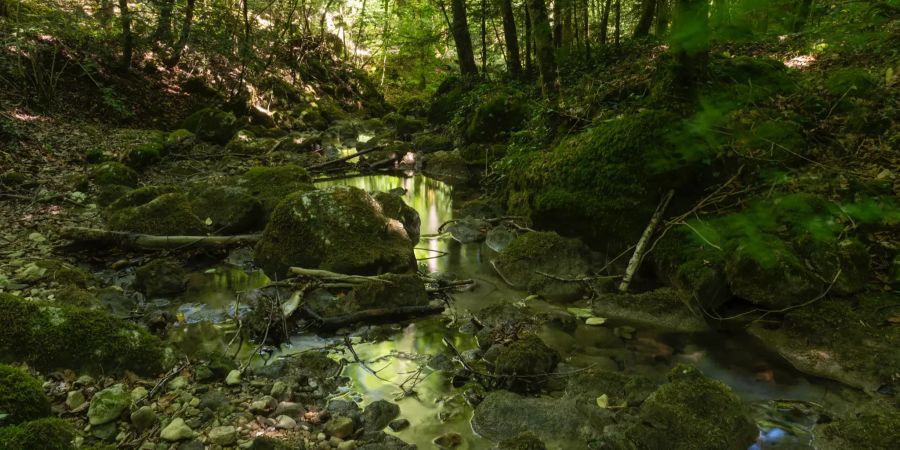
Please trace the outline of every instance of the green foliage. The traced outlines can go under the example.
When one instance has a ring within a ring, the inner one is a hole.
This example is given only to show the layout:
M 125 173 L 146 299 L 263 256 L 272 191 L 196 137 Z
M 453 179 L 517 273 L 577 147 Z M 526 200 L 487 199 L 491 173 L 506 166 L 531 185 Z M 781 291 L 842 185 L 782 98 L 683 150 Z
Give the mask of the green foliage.
M 233 113 L 220 110 L 213 108 L 204 108 L 190 115 L 182 122 L 181 127 L 195 134 L 201 139 L 222 145 L 227 144 L 236 133 L 242 124 Z
M 67 421 L 57 418 L 44 418 L 9 427 L 0 428 L 0 448 L 7 450 L 69 450 L 74 449 L 72 442 L 75 436 L 75 430 Z
M 125 369 L 142 374 L 155 374 L 162 369 L 165 356 L 163 344 L 145 330 L 102 311 L 86 309 L 65 305 L 44 305 L 6 294 L 0 294 L 0 359 L 25 361 L 42 370 L 53 370 L 63 368 L 92 371 L 115 371 Z
M 0 364 L 0 411 L 4 415 L 0 420 L 0 425 L 14 425 L 19 423 L 44 417 L 50 415 L 50 405 L 44 393 L 41 382 L 18 368 Z
M 826 90 L 830 95 L 838 97 L 863 98 L 870 98 L 878 92 L 879 85 L 877 80 L 865 70 L 854 68 L 847 68 L 837 70 L 831 73 L 825 82 L 825 86 Z

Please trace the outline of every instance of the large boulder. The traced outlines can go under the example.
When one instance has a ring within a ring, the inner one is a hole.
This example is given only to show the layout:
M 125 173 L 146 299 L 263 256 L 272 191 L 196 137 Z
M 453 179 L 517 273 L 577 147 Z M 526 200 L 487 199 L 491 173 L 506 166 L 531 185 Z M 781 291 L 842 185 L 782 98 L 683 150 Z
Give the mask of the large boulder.
M 41 382 L 24 371 L 17 368 L 5 365 L 0 365 L 0 411 L 7 415 L 0 422 L 7 425 L 19 423 L 44 417 L 50 415 L 50 405 L 44 394 Z
M 636 422 L 624 433 L 635 447 L 649 449 L 664 448 L 676 450 L 744 450 L 754 443 L 758 435 L 758 430 L 755 424 L 749 417 L 746 407 L 736 395 L 724 384 L 707 378 L 695 368 L 681 364 L 671 370 L 668 381 L 647 398 L 641 406 Z
M 439 151 L 434 153 L 428 154 L 424 161 L 424 167 L 423 172 L 430 177 L 451 185 L 462 185 L 468 183 L 472 177 L 466 161 L 458 150 L 452 151 Z
M 191 208 L 190 203 L 186 195 L 167 188 L 151 187 L 146 187 L 131 191 L 114 202 L 106 209 L 105 214 L 107 225 L 112 230 L 157 235 L 198 235 L 205 234 L 206 228 L 202 220 L 195 215 Z
M 476 408 L 472 421 L 472 429 L 482 437 L 498 442 L 514 438 L 525 432 L 532 432 L 539 438 L 550 444 L 566 443 L 555 448 L 587 448 L 585 437 L 593 433 L 586 417 L 578 411 L 575 400 L 567 397 L 558 399 L 525 397 L 508 391 L 499 390 L 489 393 Z
M 392 193 L 382 192 L 377 192 L 372 196 L 381 204 L 383 213 L 389 218 L 398 220 L 404 227 L 409 237 L 414 243 L 418 243 L 420 235 L 421 220 L 417 211 L 413 208 L 406 204 L 401 196 Z
M 737 296 L 767 309 L 778 309 L 803 303 L 821 294 L 825 288 L 822 282 L 788 247 L 781 245 L 771 245 L 768 252 L 762 253 L 745 244 L 741 244 L 734 249 L 726 262 L 725 271 L 732 292 Z M 772 237 L 772 242 L 778 242 L 778 238 Z
M 242 124 L 233 113 L 213 108 L 204 108 L 192 114 L 185 119 L 180 127 L 189 131 L 195 134 L 198 138 L 218 144 L 223 145 L 227 144 L 236 133 Z
M 304 168 L 292 164 L 270 167 L 264 166 L 257 166 L 250 169 L 237 179 L 237 186 L 243 188 L 252 196 L 261 202 L 265 214 L 269 215 L 282 200 L 290 194 L 299 191 L 305 192 L 316 189 L 312 184 L 312 179 Z
M 212 230 L 219 234 L 236 234 L 255 229 L 263 223 L 264 212 L 262 204 L 258 199 L 250 195 L 249 191 L 241 187 L 221 185 L 201 185 L 193 188 L 188 192 L 191 208 L 195 215 L 202 219 L 209 219 Z
M 102 311 L 87 309 L 65 305 L 52 305 L 37 303 L 6 294 L 0 294 L 0 360 L 24 361 L 41 370 L 54 370 L 60 368 L 81 369 L 107 373 L 125 369 L 140 374 L 155 375 L 167 365 L 170 357 L 161 341 L 141 328 Z
M 340 273 L 370 275 L 391 272 L 410 272 L 416 268 L 412 242 L 400 221 L 388 218 L 383 212 L 380 204 L 371 196 L 361 189 L 345 186 L 335 186 L 325 189 L 291 194 L 275 209 L 259 243 L 256 248 L 255 261 L 271 276 L 285 276 L 290 266 L 324 269 Z
M 532 293 L 544 296 L 551 301 L 567 302 L 580 298 L 584 291 L 584 282 L 562 281 L 583 278 L 590 274 L 591 266 L 591 256 L 590 249 L 577 239 L 564 238 L 553 232 L 531 232 L 520 236 L 510 243 L 492 263 L 496 270 L 506 282 L 515 288 L 526 289 Z

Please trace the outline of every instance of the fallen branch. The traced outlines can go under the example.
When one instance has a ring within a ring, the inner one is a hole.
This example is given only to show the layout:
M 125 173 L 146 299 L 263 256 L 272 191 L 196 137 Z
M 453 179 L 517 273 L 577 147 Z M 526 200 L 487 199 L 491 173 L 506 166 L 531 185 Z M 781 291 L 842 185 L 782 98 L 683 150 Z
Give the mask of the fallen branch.
M 356 153 L 318 164 L 311 166 L 307 167 L 307 170 L 316 170 L 321 169 L 336 163 L 344 162 L 357 157 L 377 150 L 381 150 L 381 147 L 373 147 L 373 148 L 357 151 Z
M 651 218 L 651 219 L 635 247 L 635 250 L 630 260 L 622 281 L 619 287 L 619 292 L 627 292 L 631 280 L 640 266 L 647 245 L 670 202 L 674 194 L 674 190 L 670 189 L 660 202 Z
M 116 246 L 124 249 L 153 250 L 179 249 L 188 247 L 213 249 L 255 244 L 261 238 L 261 234 L 255 234 L 224 236 L 163 236 L 80 227 L 64 227 L 59 234 L 61 238 L 83 243 L 90 243 Z
M 357 285 L 372 282 L 379 282 L 387 284 L 392 284 L 389 280 L 376 276 L 367 276 L 342 274 L 320 269 L 309 269 L 298 267 L 291 267 L 290 272 L 294 274 L 310 278 L 314 278 L 327 283 L 331 283 Z
M 302 308 L 303 314 L 317 322 L 318 328 L 325 330 L 333 330 L 352 325 L 360 322 L 375 323 L 402 320 L 429 315 L 442 313 L 445 309 L 443 305 L 435 304 L 420 306 L 411 306 L 392 308 L 380 308 L 364 310 L 339 316 L 327 317 L 322 316 L 311 309 L 307 307 Z

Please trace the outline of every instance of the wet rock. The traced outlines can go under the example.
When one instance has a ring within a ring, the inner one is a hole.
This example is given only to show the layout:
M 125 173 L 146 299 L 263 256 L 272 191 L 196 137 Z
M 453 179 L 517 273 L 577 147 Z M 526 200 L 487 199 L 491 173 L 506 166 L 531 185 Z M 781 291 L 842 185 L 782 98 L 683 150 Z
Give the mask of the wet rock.
M 484 220 L 470 218 L 466 218 L 454 221 L 445 227 L 445 230 L 450 233 L 454 240 L 462 244 L 466 244 L 470 243 L 479 242 L 485 239 L 486 234 L 491 228 L 491 224 Z
M 577 440 L 590 433 L 589 424 L 586 417 L 578 411 L 574 400 L 565 398 L 560 399 L 525 397 L 503 390 L 489 393 L 476 408 L 472 421 L 473 430 L 482 436 L 493 441 L 503 441 L 514 438 L 525 432 L 531 432 L 544 441 L 569 441 Z
M 74 369 L 101 370 L 109 374 L 125 368 L 140 374 L 156 374 L 170 362 L 167 352 L 161 341 L 141 328 L 102 311 L 86 309 L 64 305 L 44 305 L 6 294 L 0 294 L 0 354 L 22 361 L 42 370 L 52 370 L 62 367 Z M 38 353 L 33 349 L 42 349 Z
M 581 297 L 585 291 L 584 282 L 561 281 L 557 279 L 578 279 L 589 275 L 591 268 L 591 254 L 589 249 L 577 239 L 564 238 L 553 232 L 531 232 L 520 236 L 510 243 L 507 248 L 491 263 L 504 280 L 515 288 L 526 289 L 531 293 L 540 295 L 551 301 L 565 302 L 574 300 Z
M 410 423 L 407 419 L 396 419 L 389 422 L 388 426 L 393 432 L 398 432 L 409 427 Z
M 241 384 L 241 371 L 236 369 L 235 369 L 228 372 L 228 374 L 225 379 L 225 384 L 229 386 L 235 386 Z
M 524 432 L 510 439 L 500 442 L 497 447 L 497 450 L 546 450 L 546 446 L 544 444 L 534 433 L 528 432 Z
M 118 384 L 98 392 L 92 397 L 88 413 L 88 417 L 90 425 L 102 425 L 114 421 L 128 408 L 131 403 L 130 395 L 122 384 Z
M 41 382 L 24 371 L 7 365 L 0 365 L 0 410 L 7 414 L 2 423 L 6 425 L 11 425 L 48 416 L 50 412 L 50 405 L 44 394 Z
M 193 133 L 200 139 L 222 145 L 227 144 L 231 138 L 235 135 L 242 124 L 232 113 L 212 108 L 204 108 L 190 115 L 182 122 L 181 127 Z
M 330 317 L 348 314 L 368 309 L 417 306 L 424 306 L 430 302 L 423 281 L 415 275 L 387 274 L 379 277 L 382 281 L 375 281 L 367 282 L 355 287 L 338 302 L 334 301 L 334 297 L 330 295 L 310 295 L 305 298 L 308 307 L 323 317 Z
M 389 272 L 409 272 L 415 268 L 415 258 L 412 249 L 413 244 L 400 222 L 390 219 L 383 214 L 374 198 L 361 189 L 344 186 L 334 186 L 326 189 L 289 195 L 276 209 L 256 248 L 255 261 L 271 276 L 284 276 L 290 266 L 318 268 L 340 273 L 368 275 Z
M 398 405 L 384 400 L 378 400 L 366 406 L 363 412 L 362 418 L 366 432 L 374 432 L 383 430 L 389 423 L 399 415 L 400 409 Z
M 706 449 L 723 449 L 744 450 L 754 443 L 758 435 L 758 430 L 740 399 L 724 384 L 707 378 L 695 368 L 679 364 L 669 373 L 669 381 L 651 394 L 641 406 L 636 423 L 625 432 L 626 437 L 639 448 Z
M 217 234 L 237 234 L 255 229 L 262 224 L 264 212 L 262 203 L 243 188 L 232 186 L 203 185 L 191 189 L 188 193 L 192 210 L 196 216 L 204 220 L 209 219 L 211 228 Z
M 151 428 L 158 420 L 156 413 L 150 406 L 145 405 L 139 408 L 131 414 L 130 418 L 132 424 L 139 433 Z
M 453 432 L 449 432 L 437 437 L 432 441 L 438 448 L 443 449 L 450 449 L 455 448 L 461 446 L 464 442 L 464 438 L 459 433 Z
M 195 432 L 187 425 L 183 419 L 179 417 L 174 419 L 166 426 L 161 430 L 160 437 L 164 440 L 174 442 L 191 439 L 195 436 Z
M 485 242 L 488 247 L 497 252 L 503 252 L 516 238 L 516 234 L 513 232 L 503 227 L 497 227 L 490 230 L 485 237 Z
M 68 410 L 73 410 L 83 405 L 86 401 L 84 394 L 81 390 L 75 390 L 67 393 L 65 404 Z
M 372 196 L 381 204 L 383 213 L 386 217 L 397 220 L 403 225 L 411 241 L 415 244 L 419 242 L 421 221 L 418 212 L 404 202 L 402 196 L 390 193 L 378 192 Z
M 451 185 L 462 185 L 468 183 L 471 178 L 471 173 L 468 167 L 467 163 L 458 150 L 452 151 L 441 151 L 430 154 L 425 157 L 423 173 L 435 179 Z
M 105 211 L 105 217 L 109 229 L 117 231 L 125 231 L 156 235 L 196 235 L 205 233 L 205 225 L 192 211 L 187 197 L 183 193 L 172 192 L 168 189 L 149 187 L 134 190 L 115 201 Z
M 850 417 L 841 418 L 829 423 L 817 426 L 814 440 L 812 444 L 816 449 L 825 450 L 854 449 L 895 449 L 900 441 L 900 412 L 890 407 L 867 405 L 861 413 Z
M 749 251 L 745 246 L 737 246 L 726 263 L 725 269 L 729 284 L 734 295 L 749 301 L 764 308 L 778 309 L 802 303 L 819 295 L 824 289 L 822 281 L 804 265 L 800 259 L 788 249 L 782 246 L 772 246 L 764 258 L 754 252 Z
M 262 204 L 263 210 L 266 215 L 271 214 L 275 207 L 290 194 L 300 191 L 304 192 L 316 189 L 312 184 L 312 179 L 304 168 L 291 164 L 279 166 L 269 167 L 262 166 L 252 167 L 236 180 L 237 186 L 245 190 Z
M 327 435 L 343 439 L 353 434 L 355 427 L 354 421 L 352 418 L 344 416 L 336 416 L 328 421 L 325 426 L 325 431 Z
M 692 311 L 683 303 L 680 295 L 676 290 L 669 288 L 663 288 L 638 294 L 610 294 L 602 295 L 593 301 L 593 311 L 596 316 L 619 319 L 665 329 L 682 332 L 701 332 L 709 329 L 702 316 Z
M 493 363 L 493 372 L 508 389 L 515 391 L 530 391 L 539 389 L 542 384 L 555 369 L 559 361 L 559 354 L 545 345 L 541 339 L 533 335 L 529 335 L 513 342 L 502 346 Z
M 235 444 L 237 440 L 237 429 L 233 426 L 219 426 L 211 429 L 208 434 L 209 440 L 214 444 L 222 446 L 227 446 Z
M 186 273 L 179 262 L 173 259 L 154 259 L 135 270 L 135 288 L 141 292 L 146 296 L 152 298 L 160 296 L 170 296 L 179 294 L 185 290 L 185 279 Z

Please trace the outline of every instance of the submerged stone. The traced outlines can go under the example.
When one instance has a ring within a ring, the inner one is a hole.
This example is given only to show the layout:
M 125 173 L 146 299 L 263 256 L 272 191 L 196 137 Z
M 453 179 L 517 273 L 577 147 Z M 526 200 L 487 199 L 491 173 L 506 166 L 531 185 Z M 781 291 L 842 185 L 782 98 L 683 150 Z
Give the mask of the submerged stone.
M 401 223 L 385 216 L 379 203 L 362 189 L 344 186 L 337 186 L 309 192 L 298 192 L 287 197 L 275 210 L 256 249 L 255 260 L 269 275 L 283 277 L 291 266 L 318 268 L 340 273 L 367 275 L 391 272 L 410 272 L 415 266 L 412 242 Z
M 381 431 L 397 417 L 400 413 L 400 407 L 393 403 L 383 400 L 378 400 L 366 406 L 363 412 L 362 417 L 364 428 L 368 431 Z

